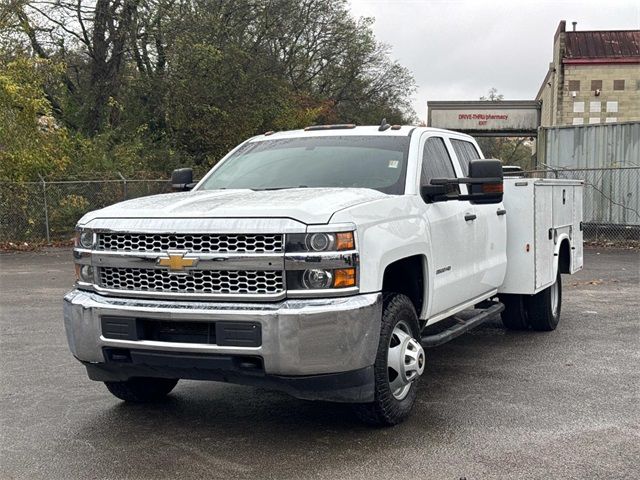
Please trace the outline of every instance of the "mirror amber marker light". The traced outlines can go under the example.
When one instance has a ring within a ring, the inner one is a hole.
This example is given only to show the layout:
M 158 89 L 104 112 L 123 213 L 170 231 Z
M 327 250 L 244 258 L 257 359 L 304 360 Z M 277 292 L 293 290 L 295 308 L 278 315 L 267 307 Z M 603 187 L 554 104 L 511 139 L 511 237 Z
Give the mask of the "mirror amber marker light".
M 502 193 L 504 192 L 503 183 L 488 183 L 482 185 L 482 189 L 483 193 Z

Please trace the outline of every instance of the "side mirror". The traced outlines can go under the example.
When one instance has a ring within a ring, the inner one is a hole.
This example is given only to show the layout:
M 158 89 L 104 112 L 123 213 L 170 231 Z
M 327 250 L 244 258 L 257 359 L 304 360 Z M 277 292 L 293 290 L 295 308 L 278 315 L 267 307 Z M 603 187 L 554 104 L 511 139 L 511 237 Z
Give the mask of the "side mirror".
M 430 203 L 445 200 L 444 196 L 448 193 L 449 188 L 445 185 L 422 185 L 420 189 L 420 193 L 425 202 Z
M 171 186 L 174 191 L 186 191 L 191 189 L 196 185 L 193 181 L 193 170 L 190 168 L 180 168 L 182 169 L 177 169 L 172 172 L 171 181 Z
M 452 185 L 467 184 L 469 187 L 469 194 L 463 195 L 446 190 L 443 194 L 439 193 L 433 197 L 433 201 L 466 200 L 479 204 L 487 204 L 500 203 L 503 198 L 503 174 L 502 165 L 499 160 L 480 160 L 472 160 L 469 165 L 469 177 L 459 178 L 432 179 L 430 187 L 445 187 Z M 425 187 L 421 187 L 421 194 L 423 191 Z M 426 193 L 431 192 L 428 189 Z
M 470 184 L 470 194 L 474 203 L 485 204 L 500 203 L 503 199 L 503 171 L 502 164 L 499 160 L 489 159 L 472 160 L 469 165 L 469 177 L 472 181 Z

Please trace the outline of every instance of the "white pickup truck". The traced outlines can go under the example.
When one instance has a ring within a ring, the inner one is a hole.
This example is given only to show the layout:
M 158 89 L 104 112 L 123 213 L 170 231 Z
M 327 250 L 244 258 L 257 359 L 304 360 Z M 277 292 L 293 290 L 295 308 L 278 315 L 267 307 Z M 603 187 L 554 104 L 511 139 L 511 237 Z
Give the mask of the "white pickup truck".
M 506 328 L 554 331 L 561 315 L 561 274 L 570 274 L 582 268 L 582 183 L 503 176 L 500 161 L 484 159 L 473 137 L 439 129 L 384 124 L 379 127 L 337 125 L 266 134 L 249 139 L 232 151 L 195 185 L 190 168 L 175 171 L 171 181 L 180 192 L 130 200 L 85 215 L 78 223 L 74 256 L 78 283 L 64 298 L 64 321 L 71 352 L 85 366 L 91 379 L 104 382 L 112 395 L 129 402 L 156 401 L 169 393 L 180 379 L 214 380 L 281 389 L 297 397 L 353 403 L 359 417 L 374 424 L 396 424 L 408 416 L 416 399 L 418 381 L 428 360 L 424 348 L 436 346 L 501 313 Z

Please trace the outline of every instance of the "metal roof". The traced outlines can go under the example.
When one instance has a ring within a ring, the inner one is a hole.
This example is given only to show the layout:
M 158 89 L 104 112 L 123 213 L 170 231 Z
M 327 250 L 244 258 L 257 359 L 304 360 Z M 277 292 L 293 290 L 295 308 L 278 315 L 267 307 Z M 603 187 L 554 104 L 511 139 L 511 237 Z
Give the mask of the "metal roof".
M 563 62 L 568 63 L 590 63 L 597 60 L 618 63 L 640 63 L 640 30 L 628 30 L 626 31 L 574 31 L 566 32 L 565 43 L 566 47 Z

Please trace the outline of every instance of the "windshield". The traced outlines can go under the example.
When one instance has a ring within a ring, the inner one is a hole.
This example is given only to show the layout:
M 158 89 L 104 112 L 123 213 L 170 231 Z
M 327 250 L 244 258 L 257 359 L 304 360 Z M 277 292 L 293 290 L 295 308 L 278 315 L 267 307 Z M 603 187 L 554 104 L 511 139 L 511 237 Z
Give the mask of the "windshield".
M 409 136 L 330 136 L 266 140 L 247 143 L 226 160 L 202 185 L 201 189 L 246 189 L 259 190 L 310 187 L 352 187 L 369 188 L 391 194 L 403 194 L 405 179 Z

